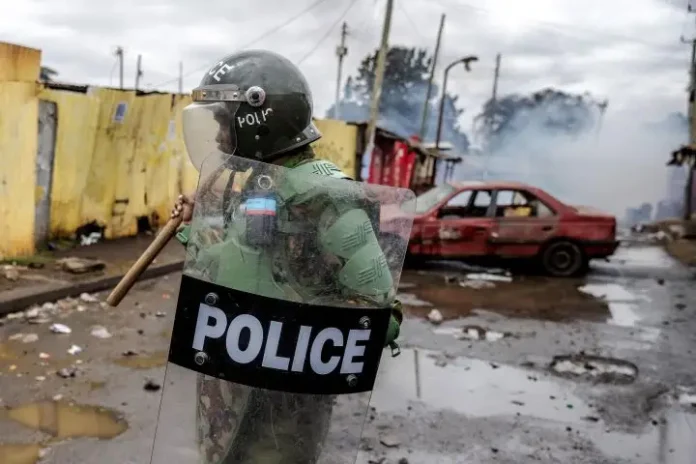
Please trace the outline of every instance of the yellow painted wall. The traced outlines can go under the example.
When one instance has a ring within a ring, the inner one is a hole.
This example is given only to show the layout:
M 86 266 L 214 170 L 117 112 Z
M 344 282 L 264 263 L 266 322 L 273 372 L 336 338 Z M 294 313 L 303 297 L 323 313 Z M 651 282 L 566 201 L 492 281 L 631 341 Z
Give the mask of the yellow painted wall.
M 105 227 L 106 239 L 136 234 L 138 217 L 145 216 L 160 224 L 167 220 L 174 201 L 180 193 L 193 194 L 197 188 L 198 173 L 188 158 L 183 140 L 181 112 L 191 101 L 189 95 L 153 94 L 136 96 L 135 92 L 115 89 L 93 88 L 86 93 L 45 88 L 37 82 L 41 51 L 0 43 L 0 259 L 35 253 L 34 230 L 36 194 L 36 167 L 39 100 L 55 102 L 57 109 L 57 126 L 51 195 L 50 232 L 52 237 L 70 236 L 82 225 L 94 221 Z M 340 121 L 316 120 L 323 137 L 315 145 L 318 156 L 333 161 L 347 174 L 355 176 L 355 153 L 357 129 Z M 127 106 L 121 122 L 115 116 L 120 102 Z
M 357 139 L 357 132 L 358 128 L 354 125 L 349 125 L 342 121 L 336 120 L 325 119 L 323 120 L 315 120 L 316 125 L 322 134 L 322 138 L 314 144 L 318 157 L 331 161 L 339 167 L 346 174 L 354 178 L 356 177 L 356 159 L 355 159 Z
M 38 111 L 36 96 L 37 89 L 35 83 L 13 82 L 0 82 L 0 256 L 5 257 L 34 253 L 35 179 L 35 159 L 37 151 Z
M 38 95 L 38 99 L 57 103 L 57 124 L 60 129 L 56 133 L 55 149 L 51 192 L 50 231 L 52 236 L 68 236 L 84 223 L 81 215 L 83 194 L 90 179 L 90 167 L 92 162 L 100 105 L 99 99 L 94 96 L 74 92 L 46 89 L 42 89 Z

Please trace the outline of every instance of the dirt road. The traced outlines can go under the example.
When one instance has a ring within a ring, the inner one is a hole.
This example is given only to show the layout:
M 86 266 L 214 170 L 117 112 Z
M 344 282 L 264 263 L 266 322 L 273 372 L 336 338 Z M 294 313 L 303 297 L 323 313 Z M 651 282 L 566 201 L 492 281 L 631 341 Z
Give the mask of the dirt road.
M 691 360 L 696 344 L 696 290 L 693 275 L 655 246 L 624 247 L 610 263 L 597 264 L 588 278 L 580 281 L 512 277 L 454 265 L 432 264 L 425 270 L 404 272 L 400 290 L 407 312 L 402 338 L 403 354 L 395 359 L 384 356 L 357 462 L 462 463 L 690 463 L 696 447 L 691 444 L 696 416 L 696 368 Z M 163 386 L 171 390 L 173 377 L 165 381 L 166 354 L 179 277 L 175 274 L 139 285 L 117 310 L 99 303 L 106 294 L 65 301 L 3 321 L 0 330 L 0 423 L 0 463 L 16 464 L 47 463 L 149 463 Z M 166 403 L 186 422 L 194 410 L 184 396 L 175 403 Z M 192 432 L 182 429 L 175 446 L 189 450 Z M 436 324 L 426 319 L 436 308 L 445 320 Z

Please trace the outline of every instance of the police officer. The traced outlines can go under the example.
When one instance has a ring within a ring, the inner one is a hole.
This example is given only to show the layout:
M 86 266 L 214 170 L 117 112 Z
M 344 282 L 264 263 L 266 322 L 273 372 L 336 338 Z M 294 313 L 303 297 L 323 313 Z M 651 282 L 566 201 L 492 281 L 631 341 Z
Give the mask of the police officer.
M 316 159 L 311 144 L 322 136 L 312 121 L 312 96 L 307 82 L 297 67 L 284 57 L 268 51 L 244 51 L 226 57 L 208 71 L 192 95 L 194 102 L 183 111 L 184 137 L 188 154 L 193 164 L 202 172 L 206 163 L 224 162 L 224 155 L 230 155 L 282 166 L 299 178 L 320 175 L 341 179 L 350 179 L 331 162 Z M 201 376 L 198 382 L 198 435 L 204 462 L 213 464 L 232 463 L 313 464 L 319 456 L 331 419 L 332 397 L 301 395 L 255 389 Z M 320 296 L 328 281 L 336 281 L 336 275 L 325 275 L 308 261 L 299 266 L 287 257 L 287 248 L 279 251 L 277 245 L 267 250 L 282 269 L 278 273 L 264 272 L 264 276 L 287 275 L 294 291 L 309 300 Z M 389 269 L 367 285 L 357 284 L 358 278 L 345 269 L 342 280 L 349 294 L 381 304 L 391 298 L 385 294 L 369 293 L 365 288 L 388 290 L 392 285 Z M 183 224 L 178 236 L 185 245 L 190 241 L 190 225 L 194 204 L 191 198 L 181 195 L 173 208 L 172 217 L 182 216 Z M 341 263 L 353 259 L 352 270 L 374 266 L 375 257 L 383 256 L 372 229 L 364 238 L 364 247 L 370 247 L 370 262 L 360 263 L 360 257 L 340 256 Z M 331 224 L 338 224 L 369 216 L 360 206 L 339 204 Z M 387 341 L 392 344 L 398 335 L 401 320 L 400 311 L 394 310 Z M 303 197 L 301 206 L 316 204 L 337 204 L 345 200 L 317 201 Z M 234 280 L 235 276 L 213 275 L 212 281 Z M 287 201 L 290 208 L 300 199 Z M 248 243 L 251 237 L 241 237 L 240 241 Z M 284 297 L 277 294 L 267 294 L 272 297 Z M 233 219 L 227 214 L 227 224 Z M 234 264 L 225 269 L 236 269 Z M 386 266 L 386 260 L 377 260 Z

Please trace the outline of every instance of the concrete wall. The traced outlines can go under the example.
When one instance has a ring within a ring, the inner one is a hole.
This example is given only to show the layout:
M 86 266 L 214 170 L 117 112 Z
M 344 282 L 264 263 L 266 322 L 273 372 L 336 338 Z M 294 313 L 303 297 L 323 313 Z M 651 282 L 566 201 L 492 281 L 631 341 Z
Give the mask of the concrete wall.
M 105 238 L 129 237 L 137 232 L 139 217 L 148 217 L 151 223 L 164 222 L 176 197 L 180 192 L 194 193 L 199 175 L 186 156 L 181 125 L 181 111 L 191 101 L 189 95 L 158 94 L 137 95 L 134 91 L 91 87 L 86 92 L 48 88 L 36 83 L 41 61 L 41 51 L 0 42 L 0 259 L 34 253 L 43 238 L 70 237 L 80 227 L 93 221 L 104 227 Z M 355 175 L 356 128 L 340 121 L 320 120 L 316 124 L 325 136 L 315 146 L 320 157 L 333 161 L 349 175 Z M 39 145 L 39 109 L 41 101 L 55 103 L 55 143 L 43 128 Z M 47 234 L 41 232 L 42 224 L 49 223 Z M 42 156 L 37 156 L 40 144 Z M 43 203 L 50 206 L 37 209 Z

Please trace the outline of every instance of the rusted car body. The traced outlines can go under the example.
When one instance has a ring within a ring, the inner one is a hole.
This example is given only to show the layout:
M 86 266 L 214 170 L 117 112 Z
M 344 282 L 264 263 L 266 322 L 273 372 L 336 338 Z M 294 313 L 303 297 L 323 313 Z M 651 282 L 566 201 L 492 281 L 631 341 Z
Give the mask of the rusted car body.
M 472 260 L 476 258 L 533 259 L 549 274 L 557 276 L 575 276 L 585 272 L 591 259 L 608 257 L 614 253 L 619 244 L 616 238 L 616 217 L 590 208 L 567 205 L 541 189 L 517 182 L 449 182 L 436 187 L 420 195 L 416 200 L 414 224 L 408 250 L 409 258 Z M 395 212 L 382 212 L 394 217 Z

